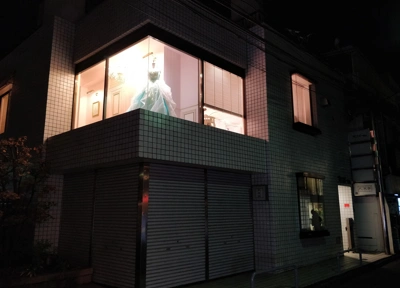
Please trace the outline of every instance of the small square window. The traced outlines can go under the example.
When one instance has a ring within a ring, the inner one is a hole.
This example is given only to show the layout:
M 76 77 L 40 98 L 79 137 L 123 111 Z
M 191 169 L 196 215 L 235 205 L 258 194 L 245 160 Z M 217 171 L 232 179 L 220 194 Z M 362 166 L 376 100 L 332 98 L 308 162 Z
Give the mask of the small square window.
M 300 238 L 307 238 L 325 236 L 330 235 L 326 228 L 325 215 L 324 202 L 323 181 L 324 177 L 323 176 L 306 172 L 296 173 L 297 179 L 297 184 L 300 219 Z
M 320 134 L 320 130 L 316 126 L 317 122 L 316 115 L 315 111 L 313 111 L 313 104 L 316 100 L 314 90 L 315 92 L 315 85 L 307 79 L 301 75 L 297 73 L 291 75 L 292 81 L 292 87 L 293 109 L 293 120 L 294 118 L 293 128 L 299 131 L 313 135 Z

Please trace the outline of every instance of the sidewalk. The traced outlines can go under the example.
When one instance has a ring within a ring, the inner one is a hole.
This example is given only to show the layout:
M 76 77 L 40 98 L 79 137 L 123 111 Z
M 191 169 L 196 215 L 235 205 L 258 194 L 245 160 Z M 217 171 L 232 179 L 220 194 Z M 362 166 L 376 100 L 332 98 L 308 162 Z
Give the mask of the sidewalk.
M 345 254 L 339 258 L 339 263 L 337 258 L 334 258 L 308 266 L 301 267 L 297 269 L 297 279 L 298 287 L 306 288 L 314 288 L 325 287 L 327 283 L 335 281 L 339 278 L 349 277 L 355 273 L 368 273 L 369 269 L 374 269 L 377 265 L 381 265 L 399 258 L 400 255 L 387 255 L 383 253 L 377 254 L 362 254 L 362 264 L 360 264 L 359 254 L 351 252 Z M 296 280 L 295 275 L 295 270 L 290 270 L 272 274 L 269 273 L 256 275 L 254 279 L 254 288 L 289 287 L 295 287 Z M 251 288 L 251 279 L 252 273 L 244 273 L 242 274 L 201 283 L 185 286 L 185 288 Z M 103 286 L 92 283 L 78 287 L 85 288 L 101 288 Z

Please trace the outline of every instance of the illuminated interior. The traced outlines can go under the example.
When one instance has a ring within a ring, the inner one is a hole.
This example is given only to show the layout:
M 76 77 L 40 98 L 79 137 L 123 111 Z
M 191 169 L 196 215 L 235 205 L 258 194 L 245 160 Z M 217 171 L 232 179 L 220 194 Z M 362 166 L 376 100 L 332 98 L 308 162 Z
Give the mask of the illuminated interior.
M 244 125 L 242 117 L 231 114 L 214 109 L 205 106 L 204 111 L 204 124 L 208 126 L 212 126 L 218 128 L 242 134 L 244 134 Z
M 312 126 L 311 108 L 310 93 L 310 86 L 313 84 L 305 78 L 298 74 L 292 74 L 292 84 L 293 100 L 294 118 L 294 122 L 301 122 L 308 125 Z
M 0 99 L 0 134 L 4 133 L 5 132 L 5 128 L 7 111 L 8 104 L 9 94 L 4 94 Z
M 204 118 L 200 103 L 199 87 L 203 84 L 203 78 L 199 71 L 201 60 L 189 55 L 151 37 L 148 37 L 101 62 L 79 73 L 76 77 L 74 128 L 81 127 L 140 108 L 198 123 L 203 121 L 208 126 L 206 118 L 215 119 L 213 127 L 244 134 L 243 117 L 243 80 L 238 76 L 204 61 L 204 81 L 205 97 L 204 102 L 207 106 Z

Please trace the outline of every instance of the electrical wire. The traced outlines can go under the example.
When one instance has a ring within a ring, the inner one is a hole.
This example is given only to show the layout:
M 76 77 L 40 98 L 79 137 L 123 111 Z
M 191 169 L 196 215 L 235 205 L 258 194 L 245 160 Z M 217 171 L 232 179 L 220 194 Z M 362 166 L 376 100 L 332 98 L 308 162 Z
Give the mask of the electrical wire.
M 268 52 L 262 45 L 258 45 L 253 42 L 249 42 L 249 39 L 240 35 L 235 31 L 229 28 L 218 23 L 213 19 L 203 14 L 198 11 L 187 5 L 188 2 L 198 2 L 191 0 L 187 1 L 171 0 L 185 7 L 197 15 L 210 22 L 214 25 L 216 25 L 232 33 L 249 44 L 263 52 L 272 56 L 278 60 L 293 67 L 293 63 L 287 61 L 283 59 L 277 55 L 268 50 Z M 282 52 L 283 51 L 288 56 L 292 56 L 291 58 L 297 62 L 301 62 L 306 65 L 315 70 L 315 67 L 309 65 L 309 64 L 294 57 L 274 44 L 270 43 L 260 36 L 234 23 L 229 22 L 228 25 L 233 26 L 250 36 L 255 38 L 258 42 L 267 43 L 273 46 Z M 162 11 L 150 5 L 144 1 L 139 1 L 148 7 L 166 17 L 170 20 L 178 23 L 181 25 L 183 25 L 195 34 L 199 35 L 206 39 L 212 40 L 209 36 L 205 35 L 197 30 L 192 29 L 183 23 L 179 21 L 175 18 L 171 17 Z M 160 20 L 150 14 L 137 7 L 135 7 L 130 3 L 129 3 L 124 0 L 120 0 L 131 7 L 137 10 L 153 19 Z M 345 89 L 343 86 L 331 81 L 331 77 L 328 75 L 328 79 L 321 77 L 315 77 L 330 83 L 338 88 L 342 90 Z M 214 11 L 205 9 L 212 14 L 225 22 L 227 22 L 227 19 L 223 17 L 218 15 L 214 15 L 216 13 Z M 268 72 L 266 70 L 261 68 L 254 65 L 249 65 L 264 72 Z M 205 8 L 201 4 L 199 8 L 203 9 Z M 318 95 L 324 96 L 319 91 Z M 285 78 L 290 82 L 286 74 Z M 342 75 L 341 73 L 338 74 Z
M 138 0 L 140 2 L 157 12 L 166 17 L 170 20 L 178 23 L 181 25 L 185 24 L 176 19 L 171 17 L 162 11 L 150 5 L 146 2 Z M 151 18 L 157 20 L 161 20 L 148 13 L 139 8 L 124 0 L 120 0 L 129 6 Z M 280 79 L 284 81 L 285 85 L 291 85 L 292 83 L 288 73 L 283 73 L 279 75 Z M 209 36 L 205 35 L 201 33 L 196 30 L 191 29 L 193 34 L 197 34 L 203 37 L 203 38 L 210 39 Z M 247 43 L 254 46 L 259 49 L 264 53 L 266 53 L 265 49 L 260 49 L 260 47 L 254 45 L 254 43 L 247 41 L 248 39 L 241 37 Z M 325 97 L 329 99 L 332 97 L 328 97 L 319 91 L 314 90 L 309 88 L 309 90 L 317 93 L 321 97 Z M 284 60 L 279 57 L 274 57 L 274 58 L 291 66 L 293 66 L 293 64 Z M 261 71 L 267 73 L 266 69 L 262 69 L 253 65 L 249 65 L 249 66 Z M 341 91 L 343 90 L 343 86 L 339 86 L 335 83 L 337 88 Z M 342 109 L 340 109 L 343 116 L 348 113 Z M 212 19 L 210 23 L 220 25 L 213 20 Z M 268 90 L 274 87 L 274 85 L 270 84 Z M 269 99 L 269 103 L 273 103 L 273 99 Z M 276 104 L 279 105 L 282 103 L 277 100 Z M 330 81 L 323 78 L 324 82 L 325 81 L 331 82 Z M 172 0 L 175 2 L 182 2 L 177 0 Z M 336 96 L 334 99 L 340 101 Z M 221 17 L 224 21 L 227 19 Z M 279 83 L 283 85 L 283 81 Z M 260 39 L 264 41 L 263 37 Z M 287 106 L 282 105 L 283 108 Z M 256 34 L 257 38 L 260 37 Z M 239 27 L 242 29 L 244 27 Z M 270 52 L 266 54 L 271 54 Z M 277 89 L 282 89 L 281 87 Z M 343 105 L 344 102 L 341 101 Z M 222 27 L 226 29 L 226 27 Z M 293 59 L 297 60 L 296 58 Z M 199 15 L 202 16 L 202 14 Z
M 244 14 L 231 6 L 229 6 L 218 0 L 211 0 L 214 2 L 219 4 L 228 9 L 229 9 L 234 12 L 239 14 L 239 15 L 252 22 L 253 24 L 258 25 L 264 28 L 280 37 L 282 37 L 282 35 L 280 35 L 275 31 L 262 23 L 250 18 L 245 14 Z M 354 76 L 365 85 L 370 89 L 374 91 L 376 95 L 380 95 L 379 94 L 377 90 L 376 87 L 371 86 L 368 82 L 357 75 L 352 75 Z M 391 96 L 384 98 L 378 98 L 381 100 L 385 101 L 392 98 L 400 92 L 396 92 L 391 95 Z M 317 58 L 318 60 L 323 62 L 324 64 L 329 66 L 330 65 L 324 62 L 326 61 L 322 61 L 319 56 L 318 58 L 316 55 L 312 55 L 312 56 Z M 248 3 L 241 0 L 240 0 L 241 2 L 250 6 L 254 9 L 256 9 L 256 8 Z M 267 16 L 261 11 L 257 11 L 261 14 L 265 17 Z M 237 5 L 233 4 L 233 6 L 239 7 Z M 297 44 L 293 43 L 295 46 L 299 46 Z M 197 3 L 198 1 L 193 0 Z M 394 103 L 389 103 L 392 104 Z

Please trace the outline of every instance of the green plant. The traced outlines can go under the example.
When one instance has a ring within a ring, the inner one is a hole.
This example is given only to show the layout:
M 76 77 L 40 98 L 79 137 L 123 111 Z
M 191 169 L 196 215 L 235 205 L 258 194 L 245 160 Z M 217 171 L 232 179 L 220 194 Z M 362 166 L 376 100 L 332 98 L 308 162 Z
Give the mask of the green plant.
M 49 168 L 44 158 L 42 146 L 32 147 L 27 147 L 27 137 L 21 137 L 16 139 L 13 138 L 0 140 L 0 243 L 0 266 L 7 267 L 14 264 L 19 261 L 26 260 L 31 252 L 34 230 L 35 225 L 52 218 L 50 210 L 56 203 L 47 199 L 54 190 L 54 186 L 48 185 L 47 181 L 49 174 Z
M 55 247 L 47 240 L 40 240 L 35 243 L 33 250 L 31 263 L 21 271 L 20 276 L 33 277 L 39 274 L 49 272 L 57 272 L 69 270 L 70 266 L 68 262 L 57 255 Z

